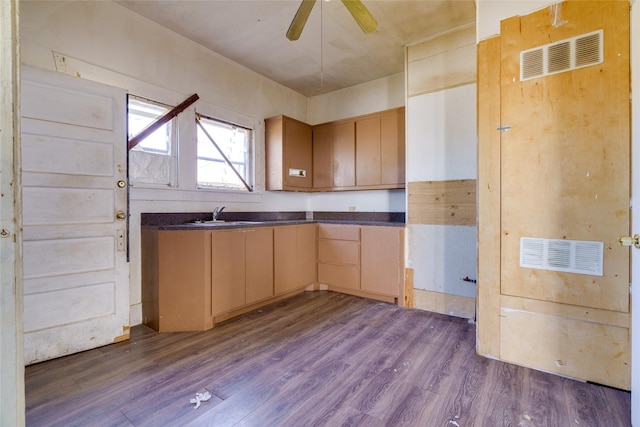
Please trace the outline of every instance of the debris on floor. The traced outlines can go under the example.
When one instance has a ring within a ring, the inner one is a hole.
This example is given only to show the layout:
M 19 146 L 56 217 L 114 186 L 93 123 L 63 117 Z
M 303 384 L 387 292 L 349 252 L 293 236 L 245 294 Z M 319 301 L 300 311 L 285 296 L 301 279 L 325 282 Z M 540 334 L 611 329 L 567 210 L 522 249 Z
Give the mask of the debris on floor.
M 200 407 L 201 403 L 201 402 L 208 401 L 212 396 L 210 392 L 206 391 L 202 393 L 196 393 L 195 398 L 190 399 L 190 403 L 195 404 L 195 405 L 194 409 L 198 409 Z

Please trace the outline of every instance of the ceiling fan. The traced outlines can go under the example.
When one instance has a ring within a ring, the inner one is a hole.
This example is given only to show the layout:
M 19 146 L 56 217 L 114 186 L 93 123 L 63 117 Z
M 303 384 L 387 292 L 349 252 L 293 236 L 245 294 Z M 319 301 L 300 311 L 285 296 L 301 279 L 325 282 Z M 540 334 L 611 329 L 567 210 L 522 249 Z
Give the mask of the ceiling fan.
M 376 20 L 360 0 L 342 0 L 343 5 L 344 4 L 365 34 L 373 32 L 377 26 Z M 317 0 L 303 0 L 294 17 L 285 36 L 291 41 L 298 40 L 309 16 Z

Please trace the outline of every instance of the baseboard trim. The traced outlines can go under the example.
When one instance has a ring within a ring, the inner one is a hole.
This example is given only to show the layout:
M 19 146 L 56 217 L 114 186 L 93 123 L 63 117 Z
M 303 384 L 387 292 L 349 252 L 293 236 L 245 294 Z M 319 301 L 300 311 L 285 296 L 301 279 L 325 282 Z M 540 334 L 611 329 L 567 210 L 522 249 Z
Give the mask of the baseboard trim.
M 470 319 L 475 319 L 476 302 L 475 298 L 437 292 L 419 289 L 413 289 L 414 297 L 413 306 L 416 308 L 458 317 Z

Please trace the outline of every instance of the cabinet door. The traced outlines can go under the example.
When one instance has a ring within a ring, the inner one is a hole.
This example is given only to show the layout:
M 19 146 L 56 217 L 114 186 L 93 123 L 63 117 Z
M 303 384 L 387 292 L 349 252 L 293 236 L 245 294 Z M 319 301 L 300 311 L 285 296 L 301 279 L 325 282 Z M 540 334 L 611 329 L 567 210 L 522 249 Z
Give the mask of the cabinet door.
M 284 116 L 284 178 L 285 188 L 289 187 L 310 189 L 312 186 L 312 133 L 311 126 L 299 121 Z M 297 175 L 290 175 L 291 169 L 296 170 L 305 171 Z
M 295 270 L 297 248 L 296 245 L 296 226 L 281 226 L 274 229 L 274 281 L 275 293 L 278 294 L 295 289 L 296 285 Z
M 361 228 L 361 290 L 389 296 L 398 297 L 403 277 L 403 228 L 397 227 L 382 227 L 369 226 Z
M 143 284 L 149 285 L 155 283 L 148 280 L 157 280 L 158 289 L 144 289 L 144 295 L 151 295 L 157 297 L 157 309 L 150 311 L 143 305 L 145 312 L 145 322 L 160 332 L 189 331 L 204 330 L 211 326 L 208 320 L 210 311 L 209 266 L 207 257 L 210 233 L 205 231 L 178 231 L 171 230 L 157 232 L 157 241 L 150 243 L 157 245 L 157 271 L 150 271 L 151 277 L 147 276 L 148 270 L 143 270 Z
M 379 185 L 381 181 L 380 174 L 380 126 L 381 120 L 379 115 L 358 119 L 356 122 L 356 183 L 358 186 Z
M 220 230 L 212 232 L 211 252 L 212 278 L 212 312 L 214 316 L 245 305 L 246 300 L 245 287 L 245 236 L 243 230 Z
M 304 224 L 306 225 L 283 226 L 274 228 L 274 259 L 275 293 L 278 294 L 294 290 L 316 282 L 316 254 L 315 250 L 316 232 L 316 224 Z
M 381 126 L 380 130 L 381 134 L 380 140 L 381 160 L 381 184 L 386 185 L 399 184 L 404 188 L 405 180 L 405 141 L 404 108 L 384 112 L 381 116 Z
M 356 143 L 355 140 L 355 121 L 336 123 L 333 127 L 333 187 L 352 187 L 356 185 L 355 164 Z
M 317 275 L 316 236 L 317 224 L 305 224 L 296 226 L 297 231 L 296 234 L 297 260 L 296 264 L 297 268 L 296 274 L 297 280 L 300 286 L 305 286 L 317 282 Z
M 334 178 L 333 175 L 333 124 L 324 124 L 313 127 L 313 187 L 316 189 L 330 189 L 333 185 Z
M 274 288 L 273 241 L 273 228 L 257 228 L 245 230 L 246 258 L 245 270 L 246 272 L 246 304 L 250 304 L 270 297 L 274 295 Z
M 300 190 L 311 189 L 312 183 L 312 135 L 311 126 L 286 116 L 277 116 L 265 119 L 265 161 L 266 173 L 265 182 L 267 190 Z M 291 177 L 290 169 L 304 171 Z

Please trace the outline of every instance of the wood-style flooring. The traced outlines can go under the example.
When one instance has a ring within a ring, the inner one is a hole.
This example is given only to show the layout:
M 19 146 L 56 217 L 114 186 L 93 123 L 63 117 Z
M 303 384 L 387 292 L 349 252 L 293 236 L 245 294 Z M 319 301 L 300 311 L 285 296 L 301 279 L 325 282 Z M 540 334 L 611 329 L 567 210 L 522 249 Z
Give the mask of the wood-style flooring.
M 26 367 L 26 414 L 28 426 L 409 426 L 465 427 L 470 426 L 630 426 L 630 393 L 555 376 L 474 355 L 475 325 L 465 320 L 331 292 L 305 293 L 226 322 L 205 333 L 157 333 L 142 325 L 132 329 L 131 340 Z M 208 391 L 213 395 L 197 409 L 189 401 L 196 393 Z

